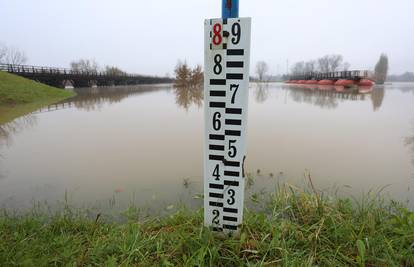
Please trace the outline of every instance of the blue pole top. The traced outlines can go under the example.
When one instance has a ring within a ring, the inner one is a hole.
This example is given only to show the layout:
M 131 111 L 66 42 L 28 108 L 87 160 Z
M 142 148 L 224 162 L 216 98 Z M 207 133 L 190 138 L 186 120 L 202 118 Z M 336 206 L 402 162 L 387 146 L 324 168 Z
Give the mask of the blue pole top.
M 234 18 L 238 18 L 239 16 L 239 0 L 222 0 L 222 17 L 223 19 Z

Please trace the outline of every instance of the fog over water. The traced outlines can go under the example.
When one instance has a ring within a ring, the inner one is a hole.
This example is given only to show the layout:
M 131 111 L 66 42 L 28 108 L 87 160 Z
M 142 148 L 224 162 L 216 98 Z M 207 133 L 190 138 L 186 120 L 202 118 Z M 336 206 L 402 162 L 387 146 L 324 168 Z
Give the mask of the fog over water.
M 2 22 L 0 29 L 0 42 L 19 47 L 27 53 L 31 65 L 69 66 L 70 61 L 82 58 L 95 58 L 101 65 L 116 65 L 129 72 L 162 75 L 172 72 L 178 59 L 186 59 L 190 64 L 203 63 L 203 22 L 205 18 L 220 17 L 221 0 L 209 1 L 175 0 L 148 1 L 140 0 L 111 1 L 107 0 L 77 0 L 67 1 L 45 0 L 3 0 L 0 5 L 0 15 Z M 390 57 L 390 73 L 401 73 L 407 71 L 414 71 L 414 57 L 412 51 L 414 44 L 412 13 L 414 9 L 414 2 L 410 0 L 355 0 L 339 1 L 317 0 L 313 1 L 305 0 L 282 1 L 266 0 L 254 1 L 240 0 L 240 15 L 253 17 L 252 34 L 252 63 L 263 60 L 269 63 L 271 74 L 285 73 L 287 58 L 290 63 L 317 58 L 326 54 L 342 54 L 353 69 L 372 69 L 383 51 Z

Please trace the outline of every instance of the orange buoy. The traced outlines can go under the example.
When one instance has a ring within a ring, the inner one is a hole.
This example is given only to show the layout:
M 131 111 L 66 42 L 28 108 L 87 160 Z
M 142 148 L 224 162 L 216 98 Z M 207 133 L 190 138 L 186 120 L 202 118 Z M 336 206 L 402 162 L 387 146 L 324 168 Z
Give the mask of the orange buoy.
M 349 87 L 353 85 L 354 85 L 354 81 L 352 80 L 341 79 L 335 82 L 336 87 L 337 86 L 340 86 Z
M 362 79 L 358 82 L 358 86 L 372 86 L 376 84 L 371 80 L 367 79 Z
M 321 80 L 317 83 L 320 85 L 333 85 L 334 83 L 334 81 L 330 80 Z

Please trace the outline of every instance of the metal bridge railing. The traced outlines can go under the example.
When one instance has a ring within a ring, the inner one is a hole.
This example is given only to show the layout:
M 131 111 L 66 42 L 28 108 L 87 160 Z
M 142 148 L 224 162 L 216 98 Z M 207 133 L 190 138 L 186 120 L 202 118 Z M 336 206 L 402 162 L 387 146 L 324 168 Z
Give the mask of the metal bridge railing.
M 91 71 L 80 71 L 74 70 L 67 68 L 62 68 L 46 67 L 40 66 L 24 65 L 4 64 L 0 64 L 0 71 L 3 71 L 11 73 L 22 74 L 47 74 L 68 75 L 91 76 L 99 76 L 134 77 L 143 77 L 142 75 L 128 74 L 127 73 L 121 74 L 109 74 L 105 72 Z
M 328 72 L 326 73 L 316 72 L 300 73 L 302 74 L 290 75 L 289 78 L 291 80 L 309 80 L 314 79 L 318 80 L 325 79 L 360 79 L 367 78 L 370 76 L 370 72 L 367 70 L 353 70 L 351 71 L 346 71 Z

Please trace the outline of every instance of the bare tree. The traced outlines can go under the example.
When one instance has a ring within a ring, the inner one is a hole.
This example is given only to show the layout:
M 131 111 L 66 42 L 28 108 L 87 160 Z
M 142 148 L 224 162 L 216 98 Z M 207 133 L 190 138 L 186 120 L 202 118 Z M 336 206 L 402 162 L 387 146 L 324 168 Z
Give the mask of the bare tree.
M 107 75 L 116 76 L 121 76 L 126 74 L 127 73 L 123 71 L 119 68 L 114 66 L 106 66 L 105 68 L 105 72 Z
M 0 45 L 0 64 L 5 64 L 5 59 L 7 51 L 7 47 L 5 45 L 1 44 Z
M 303 61 L 299 62 L 298 62 L 294 64 L 291 70 L 291 73 L 294 75 L 299 75 L 304 73 L 305 71 L 305 62 Z
M 343 56 L 341 55 L 332 55 L 330 56 L 329 57 L 329 61 L 330 71 L 333 72 L 338 70 L 338 69 L 342 64 L 343 60 Z
M 327 55 L 318 59 L 318 68 L 320 72 L 324 73 L 328 72 L 332 72 L 337 71 L 340 66 L 342 65 L 343 59 L 342 55 Z
M 0 63 L 5 64 L 13 64 L 17 65 L 26 63 L 27 61 L 27 57 L 24 52 L 18 49 L 19 48 L 4 46 L 6 45 L 1 45 L 0 48 Z
M 81 60 L 71 62 L 70 64 L 73 71 L 86 72 L 97 72 L 99 67 L 98 66 L 97 62 L 93 59 L 79 59 Z
M 258 61 L 256 65 L 256 72 L 258 76 L 259 81 L 262 82 L 263 82 L 266 75 L 269 69 L 269 68 L 266 62 L 262 61 Z
M 343 72 L 344 71 L 348 71 L 351 65 L 350 63 L 346 62 L 345 61 L 342 65 Z
M 317 69 L 317 64 L 315 60 L 312 60 L 305 62 L 304 67 L 304 72 L 315 72 Z
M 388 56 L 385 54 L 381 54 L 380 58 L 375 67 L 375 79 L 377 84 L 384 84 L 385 81 L 387 77 L 388 71 L 388 63 L 389 65 Z
M 323 73 L 329 72 L 330 70 L 329 60 L 328 56 L 323 56 L 325 57 L 322 57 L 317 60 L 318 62 L 318 70 Z

